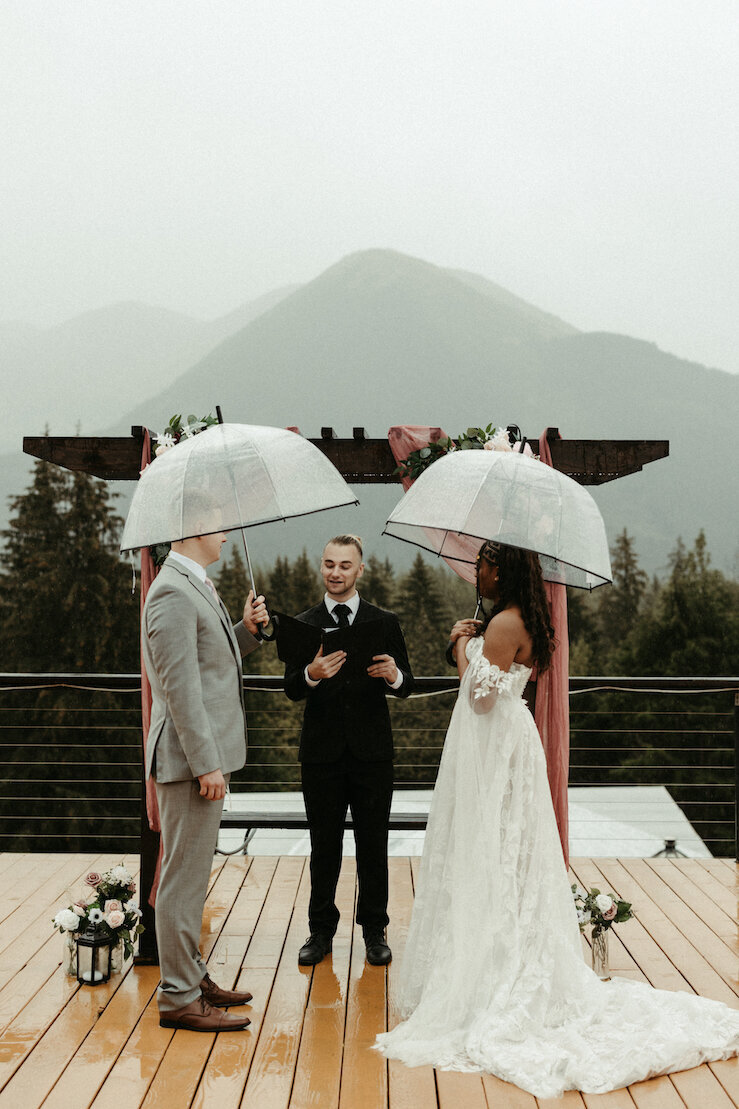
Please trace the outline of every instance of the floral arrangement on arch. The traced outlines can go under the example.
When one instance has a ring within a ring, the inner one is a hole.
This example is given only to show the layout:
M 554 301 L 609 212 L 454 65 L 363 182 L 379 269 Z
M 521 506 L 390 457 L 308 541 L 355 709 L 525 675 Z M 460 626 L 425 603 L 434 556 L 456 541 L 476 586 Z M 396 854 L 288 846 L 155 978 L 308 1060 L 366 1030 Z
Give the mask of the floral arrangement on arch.
M 435 461 L 447 454 L 459 450 L 481 449 L 500 451 L 514 451 L 513 443 L 521 440 L 521 433 L 515 425 L 496 427 L 489 423 L 486 427 L 470 427 L 453 438 L 448 436 L 431 441 L 425 446 L 411 452 L 406 459 L 401 460 L 395 471 L 402 478 L 409 478 L 414 481 Z M 529 455 L 533 454 L 528 444 L 524 444 L 520 449 Z
M 176 414 L 171 417 L 165 430 L 153 436 L 156 440 L 157 445 L 154 451 L 154 461 L 183 440 L 189 439 L 213 426 L 217 425 L 219 421 L 210 414 L 199 418 L 192 414 L 188 415 L 184 423 L 182 414 Z M 170 550 L 170 543 L 161 543 L 153 545 L 149 548 L 152 559 L 157 567 L 162 566 Z
M 592 935 L 596 936 L 608 929 L 614 924 L 625 922 L 633 917 L 632 904 L 626 901 L 619 899 L 614 895 L 601 893 L 597 888 L 591 888 L 589 892 L 574 883 L 571 887 L 577 912 L 578 924 L 582 933 L 588 925 L 592 925 Z
M 122 942 L 126 959 L 132 954 L 135 938 L 145 930 L 141 920 L 142 913 L 133 897 L 137 887 L 133 878 L 124 865 L 118 865 L 103 873 L 89 872 L 85 879 L 86 888 L 70 906 L 59 911 L 53 919 L 53 926 L 62 933 L 69 932 L 76 935 L 89 931 L 96 931 L 111 938 L 113 945 Z

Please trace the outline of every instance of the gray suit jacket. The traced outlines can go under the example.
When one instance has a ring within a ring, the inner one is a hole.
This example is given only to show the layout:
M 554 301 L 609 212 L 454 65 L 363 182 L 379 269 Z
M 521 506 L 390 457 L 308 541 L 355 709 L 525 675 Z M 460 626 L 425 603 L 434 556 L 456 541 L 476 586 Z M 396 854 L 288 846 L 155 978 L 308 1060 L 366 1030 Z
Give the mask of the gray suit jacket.
M 240 621 L 234 627 L 224 606 L 218 603 L 206 585 L 179 563 L 167 560 L 149 590 L 142 617 L 142 647 L 144 662 L 152 693 L 152 713 L 146 748 L 146 773 L 163 783 L 187 780 L 220 768 L 225 775 L 241 768 L 246 762 L 246 738 L 241 657 L 260 645 Z

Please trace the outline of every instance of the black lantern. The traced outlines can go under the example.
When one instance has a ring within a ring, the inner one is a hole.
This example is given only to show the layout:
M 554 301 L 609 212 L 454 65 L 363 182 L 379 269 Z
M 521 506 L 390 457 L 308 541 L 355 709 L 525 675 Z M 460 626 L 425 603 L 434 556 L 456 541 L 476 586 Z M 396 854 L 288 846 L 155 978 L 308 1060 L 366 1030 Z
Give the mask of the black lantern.
M 79 982 L 84 985 L 97 985 L 109 981 L 111 974 L 111 959 L 113 940 L 97 931 L 92 930 L 79 935 L 76 942 L 76 976 Z

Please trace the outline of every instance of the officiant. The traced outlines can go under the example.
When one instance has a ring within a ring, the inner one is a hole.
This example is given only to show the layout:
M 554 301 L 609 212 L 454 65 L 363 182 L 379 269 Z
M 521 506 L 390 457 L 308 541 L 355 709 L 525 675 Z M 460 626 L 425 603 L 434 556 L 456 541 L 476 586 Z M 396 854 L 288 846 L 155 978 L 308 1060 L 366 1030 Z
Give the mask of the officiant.
M 311 841 L 309 924 L 310 935 L 299 953 L 299 965 L 315 965 L 330 952 L 339 919 L 335 896 L 342 858 L 344 823 L 348 806 L 353 817 L 359 890 L 356 921 L 362 927 L 368 963 L 385 966 L 393 958 L 386 939 L 388 888 L 387 843 L 393 783 L 393 741 L 386 695 L 408 697 L 414 685 L 403 635 L 397 616 L 361 599 L 356 586 L 364 571 L 362 544 L 357 536 L 346 534 L 330 539 L 323 550 L 320 570 L 325 588 L 325 598 L 296 619 L 315 628 L 321 644 L 308 662 L 287 662 L 284 689 L 290 700 L 306 702 L 300 738 L 301 777 Z

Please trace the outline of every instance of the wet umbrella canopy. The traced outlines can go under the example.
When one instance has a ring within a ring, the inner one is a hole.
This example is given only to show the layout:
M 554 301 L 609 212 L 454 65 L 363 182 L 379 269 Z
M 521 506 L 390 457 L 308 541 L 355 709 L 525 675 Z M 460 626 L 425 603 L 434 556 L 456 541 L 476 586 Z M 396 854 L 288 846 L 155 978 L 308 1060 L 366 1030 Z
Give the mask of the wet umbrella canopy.
M 565 475 L 535 459 L 513 452 L 468 450 L 452 452 L 432 464 L 407 491 L 389 517 L 383 533 L 414 544 L 454 562 L 472 563 L 481 543 L 486 539 L 533 551 L 539 554 L 544 580 L 591 589 L 612 581 L 608 545 L 601 513 L 587 490 Z
M 359 502 L 338 471 L 313 444 L 299 435 L 284 429 L 255 425 L 219 424 L 175 446 L 153 461 L 142 474 L 133 497 L 121 541 L 122 552 L 215 532 L 245 528 Z

